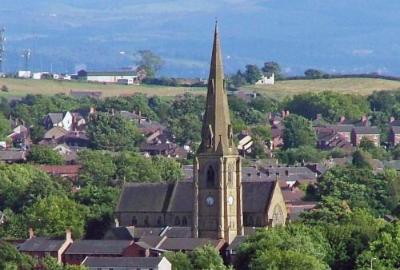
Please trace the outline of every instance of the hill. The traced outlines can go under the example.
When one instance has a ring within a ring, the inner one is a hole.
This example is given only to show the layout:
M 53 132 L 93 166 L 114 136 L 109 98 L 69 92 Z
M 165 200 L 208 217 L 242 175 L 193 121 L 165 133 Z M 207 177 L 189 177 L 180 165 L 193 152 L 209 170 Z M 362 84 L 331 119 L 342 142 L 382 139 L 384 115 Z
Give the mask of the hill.
M 0 92 L 0 96 L 13 97 L 20 97 L 29 94 L 42 94 L 49 95 L 59 93 L 69 94 L 71 90 L 99 91 L 102 92 L 104 97 L 111 96 L 128 95 L 140 92 L 150 95 L 169 96 L 173 96 L 189 92 L 197 94 L 205 94 L 205 88 L 174 87 L 150 85 L 136 85 L 132 86 L 118 85 L 107 85 L 96 83 L 69 81 L 37 80 L 26 80 L 20 79 L 0 78 L 0 88 L 4 85 L 8 88 L 9 92 Z M 267 85 L 259 86 L 248 86 L 241 88 L 241 90 L 254 91 L 278 98 L 311 91 L 313 92 L 326 91 L 326 90 L 344 93 L 354 93 L 364 95 L 368 95 L 375 91 L 400 89 L 400 81 L 396 81 L 380 79 L 360 78 L 346 78 L 344 79 L 299 80 L 280 81 L 272 86 Z

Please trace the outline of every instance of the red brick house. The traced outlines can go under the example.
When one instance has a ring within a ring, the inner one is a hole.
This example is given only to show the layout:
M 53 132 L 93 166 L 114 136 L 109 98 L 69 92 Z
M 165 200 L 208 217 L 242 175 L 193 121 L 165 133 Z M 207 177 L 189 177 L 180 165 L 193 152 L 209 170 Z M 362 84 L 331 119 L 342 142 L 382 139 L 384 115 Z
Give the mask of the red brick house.
M 73 183 L 77 182 L 80 169 L 81 169 L 81 165 L 41 165 L 39 168 L 43 171 L 51 175 L 66 178 L 73 182 Z
M 73 243 L 64 254 L 64 262 L 68 264 L 80 265 L 88 256 L 93 257 L 146 257 L 150 256 L 150 251 L 151 247 L 147 243 L 141 242 L 135 242 L 131 240 L 81 240 Z
M 351 135 L 353 147 L 354 146 L 358 146 L 363 138 L 365 138 L 369 140 L 374 143 L 375 147 L 380 145 L 380 131 L 378 127 L 374 126 L 369 126 L 371 127 L 354 127 L 352 131 L 352 137 Z

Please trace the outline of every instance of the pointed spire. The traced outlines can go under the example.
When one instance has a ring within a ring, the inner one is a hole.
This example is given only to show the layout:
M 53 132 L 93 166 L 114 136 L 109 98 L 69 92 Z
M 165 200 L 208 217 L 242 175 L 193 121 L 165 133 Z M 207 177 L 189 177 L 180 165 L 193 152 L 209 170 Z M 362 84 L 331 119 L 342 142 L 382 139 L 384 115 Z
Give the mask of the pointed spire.
M 230 121 L 229 110 L 226 92 L 220 42 L 218 27 L 218 23 L 216 22 L 215 27 L 213 47 L 211 59 L 206 105 L 206 111 L 203 119 L 202 138 L 202 142 L 199 148 L 199 153 L 206 152 L 212 152 L 220 154 L 236 154 L 237 152 L 236 146 L 233 143 L 231 122 Z

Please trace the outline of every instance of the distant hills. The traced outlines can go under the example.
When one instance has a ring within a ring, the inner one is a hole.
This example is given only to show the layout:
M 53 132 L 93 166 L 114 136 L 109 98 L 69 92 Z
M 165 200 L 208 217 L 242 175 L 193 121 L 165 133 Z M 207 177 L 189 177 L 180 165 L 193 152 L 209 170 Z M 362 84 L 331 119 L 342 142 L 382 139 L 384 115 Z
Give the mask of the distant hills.
M 23 59 L 19 56 L 24 48 L 32 49 L 31 68 L 38 71 L 72 72 L 82 67 L 92 70 L 114 70 L 133 65 L 133 58 L 130 54 L 140 49 L 150 49 L 162 56 L 167 62 L 162 74 L 178 77 L 207 77 L 213 25 L 216 16 L 220 22 L 226 72 L 233 72 L 249 63 L 261 65 L 264 61 L 273 60 L 278 61 L 289 75 L 301 74 L 306 68 L 318 68 L 328 72 L 355 73 L 375 72 L 394 75 L 400 73 L 400 31 L 397 12 L 400 8 L 400 2 L 395 0 L 346 0 L 332 1 L 304 0 L 300 1 L 284 0 L 217 0 L 134 0 L 59 0 L 55 1 L 45 0 L 2 0 L 0 7 L 0 25 L 7 28 L 7 71 L 22 69 Z M 121 55 L 121 50 L 127 54 Z

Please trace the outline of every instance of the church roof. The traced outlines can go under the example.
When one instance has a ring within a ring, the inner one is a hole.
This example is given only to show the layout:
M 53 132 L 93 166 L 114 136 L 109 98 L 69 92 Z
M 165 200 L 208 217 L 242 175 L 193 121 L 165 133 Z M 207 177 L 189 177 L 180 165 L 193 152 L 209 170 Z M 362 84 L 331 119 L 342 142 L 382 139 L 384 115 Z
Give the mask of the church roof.
M 243 212 L 264 213 L 269 202 L 271 198 L 276 182 L 272 181 L 251 181 L 242 183 L 243 187 Z
M 119 202 L 117 206 L 116 212 L 137 212 L 192 213 L 193 189 L 193 185 L 192 181 L 181 181 L 174 183 L 169 183 L 165 182 L 148 184 L 148 183 L 125 184 L 123 188 Z M 253 212 L 264 213 L 268 205 L 274 190 L 275 185 L 275 181 L 271 179 L 272 180 L 243 181 L 243 212 Z

